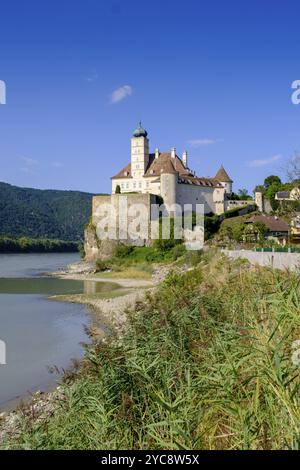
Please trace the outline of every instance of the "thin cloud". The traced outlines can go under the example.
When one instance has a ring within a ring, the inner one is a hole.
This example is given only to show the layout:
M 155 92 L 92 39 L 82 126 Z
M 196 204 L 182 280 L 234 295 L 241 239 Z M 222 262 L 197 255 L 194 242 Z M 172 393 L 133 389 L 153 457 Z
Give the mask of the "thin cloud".
M 187 143 L 192 147 L 198 147 L 203 146 L 212 145 L 220 141 L 218 138 L 218 140 L 214 139 L 209 139 L 205 138 L 207 139 L 196 139 L 188 140 Z
M 97 81 L 99 77 L 98 73 L 95 73 L 90 76 L 86 78 L 87 82 L 91 83 Z
M 22 156 L 21 159 L 26 166 L 31 167 L 32 167 L 38 164 L 38 161 L 31 158 L 26 157 Z
M 266 166 L 275 162 L 281 159 L 282 157 L 282 156 L 278 154 L 266 159 L 258 159 L 252 160 L 247 162 L 247 166 L 250 167 L 255 167 L 253 168 L 259 167 Z
M 133 94 L 133 88 L 129 85 L 125 85 L 113 91 L 111 95 L 111 103 L 114 104 L 115 104 L 123 100 L 127 97 Z
M 23 156 L 21 157 L 22 165 L 20 168 L 20 171 L 27 174 L 35 174 L 35 169 L 38 164 L 38 161 L 31 158 L 25 157 Z
M 53 161 L 52 163 L 51 161 L 51 166 L 55 168 L 59 168 L 63 167 L 63 163 L 58 161 Z

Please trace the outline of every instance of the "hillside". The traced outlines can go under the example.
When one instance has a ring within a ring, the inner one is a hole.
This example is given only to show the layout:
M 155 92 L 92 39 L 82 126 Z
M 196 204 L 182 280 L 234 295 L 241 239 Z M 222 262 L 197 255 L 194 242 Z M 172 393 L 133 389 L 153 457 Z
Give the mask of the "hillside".
M 21 188 L 0 182 L 0 236 L 5 235 L 15 237 L 27 236 L 33 238 L 41 238 L 68 240 L 76 241 L 83 238 L 84 225 L 88 222 L 91 212 L 91 202 L 93 194 L 76 191 L 48 190 L 43 190 L 27 188 Z

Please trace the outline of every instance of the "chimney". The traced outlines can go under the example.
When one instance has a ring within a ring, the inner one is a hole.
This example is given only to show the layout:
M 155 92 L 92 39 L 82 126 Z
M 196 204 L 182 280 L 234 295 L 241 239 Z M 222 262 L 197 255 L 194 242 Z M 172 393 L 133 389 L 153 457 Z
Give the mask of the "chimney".
M 176 148 L 172 148 L 171 151 L 171 157 L 175 159 L 176 155 Z
M 159 156 L 159 150 L 157 147 L 155 150 L 155 158 L 156 160 Z
M 182 156 L 182 160 L 185 167 L 187 168 L 187 152 L 188 151 L 184 150 Z

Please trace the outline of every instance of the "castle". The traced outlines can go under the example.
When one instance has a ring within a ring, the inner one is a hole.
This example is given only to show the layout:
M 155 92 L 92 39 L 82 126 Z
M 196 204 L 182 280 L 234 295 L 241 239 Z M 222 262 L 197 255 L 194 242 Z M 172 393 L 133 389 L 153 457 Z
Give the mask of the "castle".
M 149 141 L 147 132 L 140 123 L 136 130 L 135 130 L 131 139 L 131 161 L 120 171 L 116 175 L 112 177 L 112 194 L 119 193 L 147 193 L 162 196 L 165 206 L 171 206 L 178 203 L 182 208 L 184 204 L 191 204 L 194 208 L 196 204 L 204 204 L 204 214 L 212 213 L 221 214 L 227 209 L 227 198 L 232 192 L 232 186 L 233 182 L 225 170 L 223 166 L 221 166 L 215 177 L 200 177 L 195 175 L 197 174 L 188 167 L 188 160 L 187 151 L 184 151 L 180 159 L 176 153 L 176 149 L 172 148 L 170 152 L 161 152 L 157 148 L 154 153 L 150 153 L 149 148 Z
M 162 198 L 164 206 L 170 214 L 176 212 L 178 208 L 186 210 L 185 204 L 190 204 L 189 210 L 196 211 L 196 204 L 203 204 L 205 214 L 222 214 L 228 209 L 249 204 L 249 201 L 233 201 L 229 199 L 232 192 L 232 181 L 222 165 L 215 177 L 200 177 L 189 168 L 187 152 L 183 152 L 182 158 L 178 157 L 175 147 L 169 152 L 160 152 L 157 148 L 154 153 L 150 153 L 148 133 L 140 124 L 133 134 L 131 141 L 131 161 L 112 178 L 112 195 L 93 196 L 92 213 L 92 218 L 85 231 L 85 247 L 86 260 L 108 259 L 113 255 L 115 247 L 120 241 L 125 245 L 143 246 L 151 244 L 151 227 L 158 227 L 159 221 L 159 214 L 152 213 L 152 207 L 163 204 L 158 198 Z M 124 222 L 127 227 L 134 221 L 136 205 L 142 205 L 147 218 L 146 225 L 149 229 L 149 236 L 141 233 L 136 237 L 132 238 L 128 231 L 124 231 Z M 99 238 L 98 228 L 103 225 L 103 214 L 114 214 L 115 220 L 116 238 L 110 237 Z M 193 243 L 197 232 L 184 230 L 184 239 L 186 243 Z M 126 199 L 126 209 L 122 204 Z

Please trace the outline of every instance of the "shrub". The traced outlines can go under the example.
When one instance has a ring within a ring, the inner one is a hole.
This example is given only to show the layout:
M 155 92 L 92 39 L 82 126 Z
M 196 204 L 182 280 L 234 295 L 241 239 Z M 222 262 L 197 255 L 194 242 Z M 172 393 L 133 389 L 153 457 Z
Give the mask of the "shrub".
M 108 264 L 104 260 L 98 259 L 95 264 L 96 270 L 96 272 L 102 272 L 108 269 L 109 268 Z
M 194 266 L 193 267 L 199 264 L 202 259 L 202 254 L 203 254 L 202 250 L 188 250 L 185 255 L 185 263 L 190 266 Z
M 124 258 L 128 256 L 134 251 L 134 248 L 135 247 L 122 244 L 120 244 L 115 248 L 114 255 L 117 258 Z
M 179 244 L 175 246 L 174 247 L 172 250 L 172 257 L 174 261 L 175 261 L 186 253 L 186 249 L 184 245 L 185 244 Z

